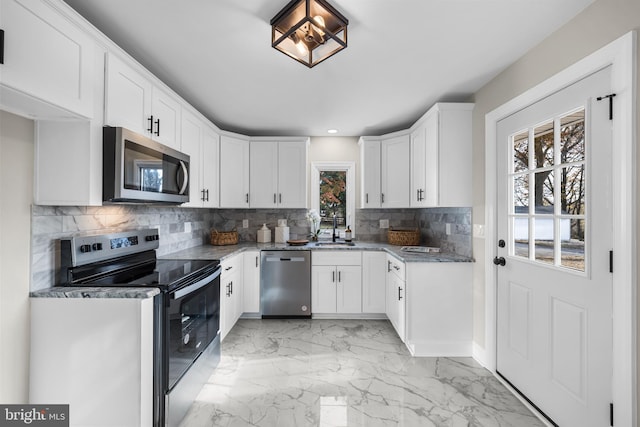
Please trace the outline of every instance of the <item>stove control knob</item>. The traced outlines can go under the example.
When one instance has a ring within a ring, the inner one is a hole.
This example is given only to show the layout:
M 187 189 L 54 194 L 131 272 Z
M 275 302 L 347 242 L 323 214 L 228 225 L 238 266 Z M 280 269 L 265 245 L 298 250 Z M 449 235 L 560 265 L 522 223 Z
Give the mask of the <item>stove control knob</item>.
M 149 235 L 145 237 L 145 240 L 149 242 L 154 241 L 159 239 L 159 236 L 157 235 Z
M 91 252 L 91 245 L 87 244 L 85 244 L 80 246 L 80 252 L 82 253 L 86 253 Z
M 92 248 L 92 250 L 97 251 L 99 251 L 103 249 L 102 243 L 93 243 Z

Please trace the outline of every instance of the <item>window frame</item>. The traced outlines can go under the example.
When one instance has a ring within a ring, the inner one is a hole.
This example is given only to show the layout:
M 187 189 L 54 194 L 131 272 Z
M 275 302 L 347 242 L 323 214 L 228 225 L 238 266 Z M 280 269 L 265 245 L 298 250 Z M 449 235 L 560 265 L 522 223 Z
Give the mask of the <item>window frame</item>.
M 320 171 L 337 171 L 346 172 L 346 201 L 347 205 L 346 214 L 346 225 L 349 225 L 352 232 L 352 237 L 355 237 L 356 232 L 355 217 L 355 191 L 356 187 L 355 178 L 355 162 L 351 161 L 319 161 L 311 163 L 311 177 L 310 181 L 311 191 L 311 201 L 310 206 L 319 212 L 320 204 Z M 339 228 L 338 230 L 341 237 L 344 237 L 344 232 L 345 228 Z M 322 236 L 327 233 L 323 233 Z

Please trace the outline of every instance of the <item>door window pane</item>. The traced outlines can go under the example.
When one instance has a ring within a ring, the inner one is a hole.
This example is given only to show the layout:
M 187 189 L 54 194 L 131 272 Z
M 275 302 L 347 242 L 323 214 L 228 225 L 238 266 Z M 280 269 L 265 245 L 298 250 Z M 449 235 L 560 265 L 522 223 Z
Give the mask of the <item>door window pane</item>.
M 543 172 L 534 173 L 535 185 L 535 201 L 536 213 L 553 214 L 554 198 L 554 176 L 553 171 L 547 171 Z
M 563 168 L 561 174 L 561 214 L 581 215 L 585 215 L 585 208 L 586 178 L 584 172 L 584 164 L 577 165 Z
M 553 121 L 538 127 L 534 130 L 534 149 L 535 167 L 538 168 L 552 166 L 554 163 L 554 124 Z
M 529 183 L 528 185 L 529 178 L 528 174 L 526 175 L 522 175 L 514 176 L 513 181 L 513 213 L 520 214 L 528 214 L 529 198 Z
M 513 218 L 514 251 L 514 255 L 520 257 L 529 258 L 529 216 L 521 216 Z
M 538 217 L 534 218 L 535 246 L 535 260 L 545 263 L 554 264 L 554 220 L 552 216 L 548 217 Z
M 561 222 L 561 264 L 566 267 L 581 271 L 585 271 L 585 227 L 586 221 L 581 219 L 574 219 L 564 218 L 560 220 Z
M 528 170 L 529 166 L 529 142 L 528 131 L 517 135 L 513 139 L 513 172 L 520 172 Z
M 562 163 L 579 162 L 585 160 L 585 114 L 584 109 L 568 115 L 560 119 L 560 154 Z

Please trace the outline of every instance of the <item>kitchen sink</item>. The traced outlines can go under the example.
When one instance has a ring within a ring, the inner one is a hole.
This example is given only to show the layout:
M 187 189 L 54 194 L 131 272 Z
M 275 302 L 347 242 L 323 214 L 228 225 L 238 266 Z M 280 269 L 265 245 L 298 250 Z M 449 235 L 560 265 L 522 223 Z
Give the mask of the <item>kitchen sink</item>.
M 337 247 L 352 246 L 357 245 L 353 242 L 318 242 L 314 244 L 317 247 Z

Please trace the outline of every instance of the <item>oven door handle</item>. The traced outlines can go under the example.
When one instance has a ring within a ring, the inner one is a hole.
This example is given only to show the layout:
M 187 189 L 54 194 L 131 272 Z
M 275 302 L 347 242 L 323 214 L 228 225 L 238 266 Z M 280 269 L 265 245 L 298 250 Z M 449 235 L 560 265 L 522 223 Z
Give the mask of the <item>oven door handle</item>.
M 201 280 L 197 282 L 175 291 L 170 294 L 171 299 L 178 299 L 203 287 L 220 276 L 221 274 L 221 270 L 219 266 L 215 271 L 215 272 L 207 276 Z

